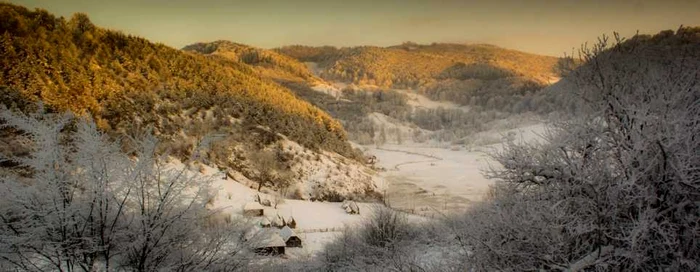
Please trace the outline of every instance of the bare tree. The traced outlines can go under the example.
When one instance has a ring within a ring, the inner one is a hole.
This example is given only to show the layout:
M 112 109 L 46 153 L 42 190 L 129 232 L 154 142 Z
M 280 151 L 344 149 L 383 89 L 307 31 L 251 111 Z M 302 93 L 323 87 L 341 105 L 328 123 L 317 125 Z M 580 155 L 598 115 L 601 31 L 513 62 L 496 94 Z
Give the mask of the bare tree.
M 143 271 L 162 270 L 189 271 L 193 270 L 224 271 L 241 268 L 245 262 L 244 243 L 236 236 L 244 231 L 240 221 L 229 220 L 225 223 L 210 224 L 208 219 L 219 212 L 207 209 L 206 204 L 211 198 L 208 181 L 194 176 L 195 172 L 166 166 L 163 158 L 155 155 L 157 143 L 152 136 L 146 135 L 132 139 L 136 148 L 127 155 L 120 150 L 120 146 L 98 131 L 91 120 L 75 118 L 68 114 L 45 114 L 42 110 L 30 116 L 11 112 L 4 108 L 0 110 L 1 129 L 14 130 L 31 142 L 28 156 L 8 155 L 0 159 L 4 162 L 13 162 L 15 166 L 0 175 L 0 267 L 29 271 L 57 271 L 132 270 Z
M 444 267 L 439 264 L 442 260 L 424 258 L 426 250 L 433 249 L 428 244 L 434 245 L 441 242 L 433 238 L 426 237 L 425 233 L 432 231 L 434 226 L 427 224 L 415 224 L 408 221 L 406 215 L 384 207 L 370 211 L 374 213 L 358 228 L 346 228 L 338 238 L 324 249 L 321 254 L 322 267 L 316 270 L 348 271 L 449 271 L 448 267 Z
M 259 172 L 258 179 L 258 186 L 257 190 L 260 191 L 263 186 L 273 186 L 276 179 L 277 170 L 280 168 L 279 163 L 274 153 L 270 151 L 260 151 L 255 153 L 254 153 L 251 159 L 254 165 Z
M 255 167 L 258 171 L 258 192 L 265 186 L 276 188 L 280 194 L 281 193 L 280 197 L 286 196 L 287 190 L 291 184 L 293 175 L 279 159 L 276 153 L 277 152 L 264 150 L 254 153 L 251 159 Z

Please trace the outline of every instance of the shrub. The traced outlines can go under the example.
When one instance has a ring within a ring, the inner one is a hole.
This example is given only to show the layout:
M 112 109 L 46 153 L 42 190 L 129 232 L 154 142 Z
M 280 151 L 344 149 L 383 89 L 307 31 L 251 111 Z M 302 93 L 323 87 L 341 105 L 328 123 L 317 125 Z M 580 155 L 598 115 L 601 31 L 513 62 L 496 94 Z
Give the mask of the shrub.
M 426 265 L 432 261 L 419 258 L 422 251 L 418 248 L 426 244 L 424 237 L 419 230 L 425 226 L 413 225 L 408 222 L 405 215 L 384 207 L 380 207 L 372 211 L 373 215 L 358 228 L 354 229 L 347 227 L 337 239 L 326 247 L 321 254 L 321 261 L 325 271 L 364 271 L 368 270 L 381 271 L 424 271 Z
M 502 182 L 492 193 L 490 201 L 470 211 L 460 223 L 458 238 L 464 240 L 472 253 L 464 257 L 473 270 L 544 270 L 683 271 L 695 270 L 700 264 L 700 205 L 700 173 L 696 170 L 700 162 L 700 107 L 700 86 L 697 79 L 700 75 L 700 50 L 696 30 L 681 29 L 672 36 L 639 37 L 609 46 L 605 37 L 592 48 L 582 50 L 583 64 L 569 73 L 577 100 L 581 105 L 574 118 L 557 123 L 539 144 L 508 144 L 493 157 L 504 167 L 491 171 L 490 175 Z

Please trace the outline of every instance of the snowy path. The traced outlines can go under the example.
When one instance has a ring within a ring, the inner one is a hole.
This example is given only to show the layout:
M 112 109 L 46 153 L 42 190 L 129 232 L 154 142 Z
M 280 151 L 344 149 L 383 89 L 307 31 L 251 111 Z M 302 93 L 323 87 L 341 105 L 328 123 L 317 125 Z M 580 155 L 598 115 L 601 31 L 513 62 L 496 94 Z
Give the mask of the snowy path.
M 412 164 L 423 163 L 430 163 L 443 160 L 442 158 L 436 156 L 423 154 L 421 153 L 413 152 L 402 150 L 388 149 L 377 147 L 377 150 L 381 150 L 389 152 L 397 152 L 412 155 L 423 156 L 421 157 L 431 158 L 428 160 L 416 161 L 412 161 L 404 162 L 394 165 L 394 169 L 398 171 L 401 170 L 400 167 L 401 166 Z

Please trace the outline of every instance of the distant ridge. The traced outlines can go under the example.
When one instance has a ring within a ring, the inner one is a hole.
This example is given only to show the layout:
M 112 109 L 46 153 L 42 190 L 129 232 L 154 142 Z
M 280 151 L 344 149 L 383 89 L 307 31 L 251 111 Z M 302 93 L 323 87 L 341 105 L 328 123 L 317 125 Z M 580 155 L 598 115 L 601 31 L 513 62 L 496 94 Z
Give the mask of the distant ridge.
M 341 48 L 327 47 L 287 46 L 275 50 L 304 62 L 318 62 L 324 78 L 359 84 L 370 84 L 383 87 L 406 88 L 419 88 L 435 82 L 444 71 L 457 64 L 480 64 L 508 71 L 514 76 L 525 77 L 530 80 L 544 83 L 550 77 L 559 76 L 555 70 L 558 58 L 527 53 L 501 48 L 497 46 L 485 44 L 463 44 L 435 43 L 428 45 L 423 45 L 409 42 L 400 45 L 385 47 L 368 46 Z

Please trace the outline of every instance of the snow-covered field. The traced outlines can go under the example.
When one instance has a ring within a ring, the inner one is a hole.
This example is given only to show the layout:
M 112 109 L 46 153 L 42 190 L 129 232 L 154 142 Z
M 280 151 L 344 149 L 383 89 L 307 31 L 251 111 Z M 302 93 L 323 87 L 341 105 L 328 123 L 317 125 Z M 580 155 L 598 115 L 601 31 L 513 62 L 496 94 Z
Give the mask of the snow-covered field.
M 443 212 L 463 208 L 473 201 L 479 201 L 492 183 L 481 175 L 481 170 L 488 168 L 488 158 L 483 152 L 453 151 L 449 149 L 424 147 L 418 146 L 387 145 L 380 147 L 370 147 L 368 152 L 376 155 L 381 166 L 388 170 L 382 174 L 385 181 L 385 196 L 392 207 L 411 210 L 417 213 L 429 215 L 436 211 Z
M 488 152 L 499 148 L 501 144 L 490 141 L 486 144 L 467 149 L 461 146 L 454 146 L 450 148 L 437 148 L 419 144 L 415 144 L 372 146 L 365 146 L 365 152 L 377 156 L 379 165 L 387 170 L 381 174 L 384 183 L 378 186 L 382 188 L 391 207 L 431 217 L 440 213 L 460 211 L 467 207 L 472 203 L 481 200 L 493 182 L 484 177 L 483 172 L 492 167 L 499 167 L 498 163 L 491 160 L 488 156 Z M 509 130 L 483 132 L 477 137 L 487 137 L 499 142 L 510 139 L 516 141 L 535 141 L 544 131 L 543 123 Z

